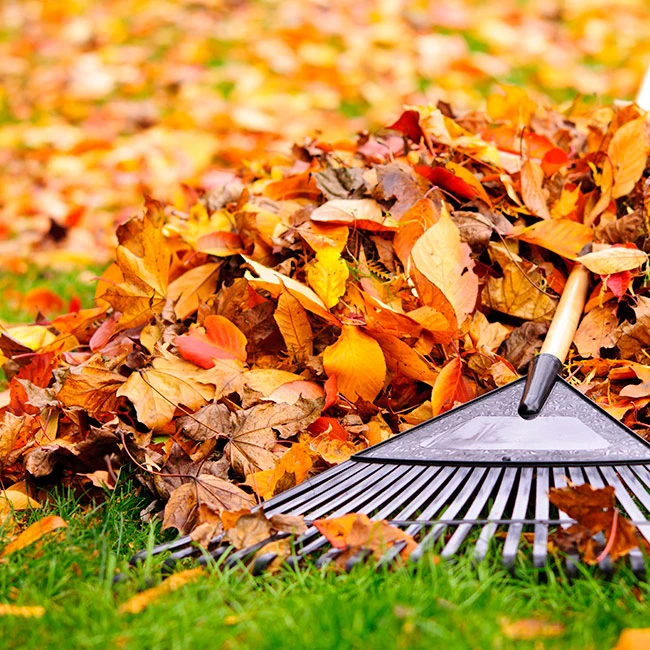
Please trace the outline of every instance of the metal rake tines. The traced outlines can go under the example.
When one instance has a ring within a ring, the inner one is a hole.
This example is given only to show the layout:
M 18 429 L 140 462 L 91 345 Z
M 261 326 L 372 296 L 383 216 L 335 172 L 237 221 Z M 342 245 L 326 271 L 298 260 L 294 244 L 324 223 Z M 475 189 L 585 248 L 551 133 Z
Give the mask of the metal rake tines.
M 596 488 L 610 485 L 614 487 L 619 509 L 638 526 L 642 535 L 650 542 L 650 522 L 647 517 L 650 506 L 650 472 L 646 466 L 508 467 L 443 466 L 369 463 L 349 461 L 337 467 L 336 474 L 320 475 L 266 502 L 262 507 L 268 516 L 281 513 L 303 516 L 308 526 L 306 532 L 293 540 L 294 553 L 286 562 L 294 567 L 313 554 L 323 551 L 317 562 L 320 567 L 335 559 L 341 551 L 326 549 L 328 542 L 313 525 L 314 520 L 351 513 L 362 513 L 376 520 L 388 520 L 415 538 L 419 545 L 410 556 L 413 561 L 419 560 L 431 548 L 448 560 L 469 548 L 476 561 L 483 560 L 496 537 L 503 540 L 500 550 L 504 566 L 512 568 L 524 547 L 532 551 L 533 565 L 544 569 L 548 560 L 548 544 L 551 527 L 565 527 L 575 522 L 550 504 L 548 494 L 550 487 L 565 487 L 567 479 L 576 484 L 588 483 Z M 288 536 L 281 533 L 251 547 L 234 552 L 219 536 L 213 539 L 207 551 L 196 547 L 186 538 L 153 548 L 153 554 L 170 551 L 167 563 L 193 556 L 224 558 L 227 564 L 254 559 L 255 571 L 263 570 L 276 556 L 272 553 L 264 554 L 263 550 L 269 543 Z M 629 554 L 629 564 L 636 575 L 645 573 L 645 561 L 641 550 L 635 549 Z M 394 562 L 404 547 L 396 544 L 385 552 L 379 561 L 380 567 Z M 576 573 L 579 557 L 566 556 L 565 564 L 568 574 Z M 606 558 L 600 562 L 600 569 L 608 575 L 613 571 L 613 563 Z M 365 554 L 361 552 L 347 564 L 353 565 L 365 560 Z M 140 552 L 132 560 L 142 560 L 147 554 Z

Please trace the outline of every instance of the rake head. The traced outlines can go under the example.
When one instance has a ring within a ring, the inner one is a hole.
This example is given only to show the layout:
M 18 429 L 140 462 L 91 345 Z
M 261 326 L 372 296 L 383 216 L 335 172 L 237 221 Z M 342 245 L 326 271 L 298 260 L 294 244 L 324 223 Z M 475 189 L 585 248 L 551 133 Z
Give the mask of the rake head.
M 650 542 L 650 454 L 650 446 L 563 380 L 558 380 L 540 417 L 528 423 L 517 416 L 516 409 L 523 388 L 522 379 L 356 455 L 349 460 L 263 503 L 265 515 L 286 514 L 303 516 L 310 527 L 294 541 L 294 553 L 286 562 L 295 566 L 312 554 L 320 554 L 316 564 L 323 565 L 335 559 L 343 551 L 327 548 L 328 542 L 310 522 L 349 513 L 363 513 L 376 520 L 387 520 L 414 537 L 419 544 L 409 557 L 414 562 L 435 545 L 442 558 L 452 558 L 468 546 L 477 562 L 485 558 L 492 538 L 504 539 L 501 551 L 504 566 L 513 568 L 523 538 L 532 539 L 532 561 L 537 568 L 547 567 L 549 535 L 553 528 L 568 526 L 574 521 L 549 503 L 549 489 L 566 487 L 568 479 L 575 484 L 589 483 L 594 489 L 613 485 L 619 508 L 637 525 L 642 536 Z M 277 556 L 263 551 L 265 546 L 289 535 L 281 532 L 253 546 L 235 552 L 218 537 L 213 539 L 207 554 L 185 538 L 153 548 L 153 554 L 169 552 L 168 564 L 187 557 L 201 556 L 200 562 L 226 555 L 225 563 L 232 564 L 253 558 L 253 573 L 263 571 Z M 639 577 L 646 571 L 643 551 L 635 548 L 628 556 L 632 570 Z M 383 554 L 378 565 L 387 565 L 397 559 L 404 547 L 398 542 Z M 367 552 L 361 551 L 347 562 L 348 569 L 367 558 Z M 578 556 L 566 557 L 567 572 L 575 573 Z M 602 571 L 610 575 L 614 565 L 607 557 L 599 563 Z M 144 551 L 131 558 L 134 563 L 147 556 Z

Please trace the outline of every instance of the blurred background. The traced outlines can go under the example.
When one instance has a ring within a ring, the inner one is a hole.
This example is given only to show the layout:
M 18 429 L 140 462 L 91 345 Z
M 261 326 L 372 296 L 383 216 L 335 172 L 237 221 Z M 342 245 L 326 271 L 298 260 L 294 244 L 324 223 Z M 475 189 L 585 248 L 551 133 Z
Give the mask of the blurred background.
M 102 263 L 112 255 L 114 226 L 141 209 L 143 192 L 174 203 L 182 183 L 208 188 L 223 181 L 224 170 L 257 165 L 311 136 L 327 140 L 353 137 L 360 129 L 375 129 L 396 120 L 403 105 L 447 101 L 458 111 L 483 107 L 486 96 L 504 84 L 522 85 L 537 101 L 603 103 L 634 95 L 650 56 L 650 5 L 642 0 L 434 0 L 65 0 L 5 0 L 0 6 L 0 174 L 0 256 L 3 266 L 17 272 L 26 269 L 26 258 L 44 265 Z

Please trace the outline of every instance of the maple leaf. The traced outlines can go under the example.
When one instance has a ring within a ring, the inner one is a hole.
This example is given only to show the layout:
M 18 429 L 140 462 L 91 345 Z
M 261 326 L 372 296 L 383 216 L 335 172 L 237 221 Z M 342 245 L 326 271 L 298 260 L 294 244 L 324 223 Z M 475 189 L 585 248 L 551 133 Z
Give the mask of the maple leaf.
M 323 400 L 309 400 L 301 398 L 294 404 L 263 403 L 232 414 L 232 425 L 229 435 L 229 441 L 224 451 L 236 472 L 243 476 L 259 470 L 273 469 L 279 459 L 272 450 L 276 442 L 276 432 L 284 439 L 306 429 L 308 425 L 319 417 L 322 408 Z
M 125 377 L 107 369 L 96 361 L 87 365 L 72 367 L 56 397 L 66 407 L 76 406 L 86 409 L 90 414 L 107 413 L 115 412 L 119 406 L 120 399 L 117 394 L 120 387 L 127 381 Z

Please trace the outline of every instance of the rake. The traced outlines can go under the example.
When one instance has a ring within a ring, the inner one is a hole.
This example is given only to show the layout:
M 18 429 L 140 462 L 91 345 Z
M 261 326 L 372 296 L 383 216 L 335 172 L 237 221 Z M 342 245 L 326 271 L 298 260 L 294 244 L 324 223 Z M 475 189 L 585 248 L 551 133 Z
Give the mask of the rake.
M 484 558 L 496 533 L 505 538 L 501 552 L 504 566 L 513 568 L 522 539 L 532 539 L 532 556 L 535 567 L 544 568 L 547 564 L 550 526 L 566 526 L 574 522 L 548 502 L 549 488 L 586 483 L 596 488 L 613 485 L 619 508 L 637 525 L 641 534 L 650 542 L 650 522 L 645 513 L 650 510 L 650 444 L 558 376 L 576 330 L 585 303 L 588 286 L 588 271 L 577 262 L 569 277 L 540 353 L 532 362 L 528 375 L 359 453 L 348 460 L 258 506 L 268 516 L 281 513 L 303 516 L 310 527 L 294 543 L 294 554 L 286 561 L 294 567 L 313 553 L 324 551 L 328 542 L 311 523 L 316 519 L 361 512 L 376 520 L 386 519 L 416 538 L 419 544 L 409 557 L 415 561 L 435 545 L 442 558 L 451 558 L 470 543 L 468 537 L 472 531 L 473 554 L 476 561 Z M 207 552 L 193 545 L 188 537 L 155 547 L 150 554 L 169 552 L 168 565 L 184 558 L 201 555 L 201 562 L 220 557 L 229 565 L 254 558 L 252 570 L 258 574 L 277 558 L 274 552 L 263 553 L 264 546 L 288 535 L 282 532 L 255 545 L 235 552 L 215 536 Z M 630 566 L 638 577 L 645 573 L 645 558 L 638 547 L 628 555 Z M 378 564 L 385 565 L 396 559 L 403 547 L 398 542 L 383 555 Z M 317 562 L 320 567 L 336 558 L 341 551 L 333 548 L 321 554 Z M 567 573 L 576 573 L 578 557 L 566 557 Z M 614 565 L 607 557 L 599 563 L 602 571 L 610 575 Z M 367 557 L 363 550 L 347 562 L 348 569 Z M 133 556 L 132 564 L 145 559 L 147 550 Z
M 286 562 L 294 567 L 313 553 L 321 553 L 316 564 L 322 567 L 343 551 L 332 548 L 326 551 L 327 541 L 312 524 L 313 520 L 356 512 L 397 525 L 419 541 L 409 559 L 418 561 L 426 551 L 436 546 L 442 558 L 452 558 L 472 542 L 475 561 L 484 559 L 495 536 L 505 537 L 501 553 L 504 566 L 513 569 L 522 540 L 532 538 L 532 557 L 535 568 L 547 567 L 550 526 L 565 527 L 575 522 L 548 501 L 549 488 L 588 483 L 595 488 L 614 486 L 618 508 L 630 518 L 646 541 L 650 540 L 650 445 L 558 375 L 567 355 L 585 305 L 589 281 L 588 271 L 577 262 L 569 277 L 539 355 L 530 364 L 528 375 L 359 453 L 344 462 L 258 506 L 268 516 L 281 513 L 303 516 L 309 527 L 293 544 L 294 553 Z M 187 557 L 200 557 L 200 562 L 222 558 L 227 565 L 251 561 L 253 574 L 261 573 L 277 556 L 273 552 L 263 553 L 264 546 L 290 535 L 282 532 L 236 553 L 218 536 L 211 540 L 207 551 L 193 544 L 189 536 L 138 553 L 130 559 L 133 565 L 149 556 L 168 552 L 167 566 Z M 643 552 L 637 547 L 628 554 L 629 565 L 637 577 L 643 577 L 646 567 Z M 635 101 L 644 110 L 650 110 L 650 65 Z M 404 544 L 397 542 L 379 559 L 379 566 L 389 564 L 399 556 Z M 567 573 L 575 576 L 579 557 L 569 554 L 565 559 Z M 610 576 L 615 566 L 607 556 L 598 563 L 601 571 Z M 362 550 L 345 564 L 348 571 L 369 554 Z

